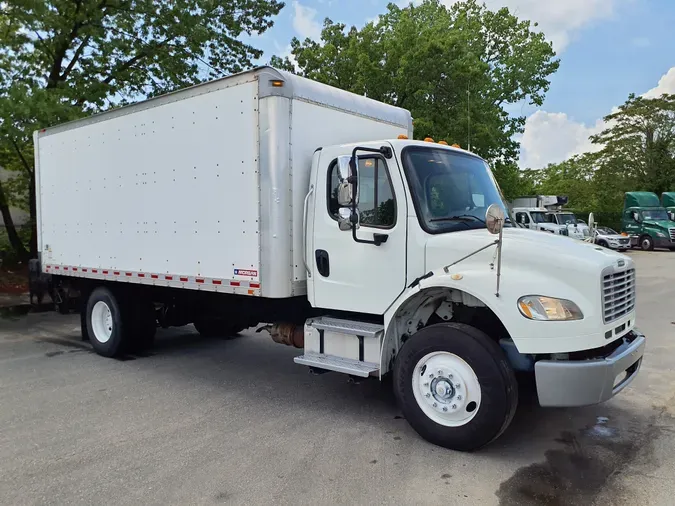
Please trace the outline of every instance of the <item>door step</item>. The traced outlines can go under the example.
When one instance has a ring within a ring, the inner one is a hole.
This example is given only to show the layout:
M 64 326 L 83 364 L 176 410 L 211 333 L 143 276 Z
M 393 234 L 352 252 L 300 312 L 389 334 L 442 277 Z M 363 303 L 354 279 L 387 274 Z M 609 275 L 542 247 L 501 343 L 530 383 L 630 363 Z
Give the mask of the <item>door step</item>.
M 368 377 L 372 373 L 379 371 L 379 365 L 377 364 L 322 354 L 308 352 L 303 355 L 294 358 L 295 363 L 321 369 L 338 372 L 360 377 Z
M 379 324 L 347 320 L 324 316 L 312 320 L 308 324 L 315 329 L 334 332 L 343 334 L 360 336 L 365 337 L 377 337 L 379 333 L 384 332 L 384 326 Z

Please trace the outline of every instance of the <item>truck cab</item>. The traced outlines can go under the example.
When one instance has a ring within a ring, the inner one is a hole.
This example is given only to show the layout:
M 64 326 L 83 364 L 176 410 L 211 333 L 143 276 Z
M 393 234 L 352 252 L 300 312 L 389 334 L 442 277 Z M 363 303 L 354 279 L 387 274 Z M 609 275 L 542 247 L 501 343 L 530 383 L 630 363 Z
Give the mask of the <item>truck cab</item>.
M 548 231 L 573 238 L 581 241 L 590 236 L 589 226 L 578 221 L 574 213 L 567 211 L 553 211 L 546 214 L 547 221 L 539 227 L 541 230 Z
M 626 192 L 622 217 L 622 231 L 630 236 L 632 246 L 636 246 L 646 251 L 650 251 L 655 248 L 667 248 L 675 251 L 675 226 L 666 209 L 662 207 L 658 197 L 655 193 L 647 192 Z
M 532 207 L 515 207 L 512 209 L 516 222 L 523 228 L 527 228 L 533 230 L 539 230 L 539 225 L 547 222 L 547 215 L 548 211 L 546 208 Z
M 665 208 L 671 220 L 675 222 L 675 192 L 663 192 L 661 199 L 661 204 L 663 208 Z
M 425 438 L 457 449 L 465 446 L 457 438 L 468 437 L 468 426 L 477 423 L 472 414 L 476 406 L 491 400 L 474 378 L 490 370 L 499 377 L 499 391 L 512 391 L 511 373 L 502 370 L 493 359 L 505 353 L 511 370 L 534 372 L 540 404 L 544 406 L 579 406 L 605 400 L 621 390 L 637 371 L 645 340 L 635 329 L 634 266 L 630 258 L 591 244 L 515 227 L 507 217 L 505 202 L 486 162 L 470 152 L 438 144 L 400 139 L 385 141 L 322 147 L 314 155 L 305 210 L 307 286 L 309 303 L 328 314 L 306 323 L 304 354 L 295 360 L 299 364 L 358 375 L 383 375 L 393 372 L 397 396 L 407 418 Z M 503 210 L 503 226 L 497 239 L 488 228 L 491 206 Z M 492 416 L 502 424 L 510 415 L 513 399 L 507 395 L 498 401 L 509 408 Z M 567 228 L 575 216 L 570 213 L 551 213 L 557 227 Z M 467 346 L 483 357 L 467 368 L 467 355 L 472 353 Z M 562 272 L 551 265 L 574 265 L 574 270 Z

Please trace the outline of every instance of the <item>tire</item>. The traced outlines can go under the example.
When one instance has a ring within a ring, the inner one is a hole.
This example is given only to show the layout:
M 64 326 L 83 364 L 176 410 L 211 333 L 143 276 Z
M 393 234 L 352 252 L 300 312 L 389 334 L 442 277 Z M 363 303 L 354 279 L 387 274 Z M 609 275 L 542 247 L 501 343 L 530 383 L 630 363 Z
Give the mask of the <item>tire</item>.
M 453 323 L 440 323 L 422 329 L 406 342 L 397 355 L 394 370 L 394 390 L 399 407 L 410 424 L 424 439 L 439 446 L 460 451 L 472 451 L 482 447 L 500 436 L 512 421 L 518 402 L 518 385 L 513 371 L 500 347 L 484 333 L 468 325 Z M 447 389 L 441 394 L 438 387 Z M 432 406 L 436 400 L 437 407 Z
M 245 327 L 239 325 L 228 321 L 224 319 L 208 318 L 200 318 L 194 321 L 195 329 L 199 332 L 201 336 L 210 338 L 217 337 L 231 337 L 242 331 Z
M 644 235 L 640 237 L 640 240 L 639 245 L 643 251 L 653 251 L 654 247 L 654 242 L 652 238 L 648 235 Z
M 603 240 L 601 240 L 597 242 L 598 245 L 605 248 L 609 248 L 609 246 L 607 242 Z
M 98 287 L 92 291 L 88 299 L 86 307 L 86 324 L 87 332 L 91 345 L 98 354 L 105 357 L 114 357 L 122 355 L 128 348 L 129 340 L 130 317 L 129 311 L 123 311 L 123 306 L 112 291 L 105 287 Z

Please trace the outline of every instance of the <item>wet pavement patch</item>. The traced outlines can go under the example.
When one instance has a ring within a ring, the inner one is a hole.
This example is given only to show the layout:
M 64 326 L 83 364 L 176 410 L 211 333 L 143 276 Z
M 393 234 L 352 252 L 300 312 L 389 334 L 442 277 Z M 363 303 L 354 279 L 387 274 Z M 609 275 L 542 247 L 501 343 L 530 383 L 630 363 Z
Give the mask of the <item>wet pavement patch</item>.
M 610 420 L 604 417 L 598 417 L 595 423 L 577 432 L 563 431 L 555 441 L 562 446 L 545 451 L 545 461 L 526 466 L 520 469 L 510 478 L 501 484 L 496 493 L 500 506 L 578 506 L 591 504 L 593 499 L 600 493 L 611 478 L 621 472 L 628 464 L 634 460 L 638 452 L 645 449 L 646 440 L 653 437 L 654 424 L 647 424 L 642 428 L 650 433 L 620 435 L 618 430 L 610 424 Z

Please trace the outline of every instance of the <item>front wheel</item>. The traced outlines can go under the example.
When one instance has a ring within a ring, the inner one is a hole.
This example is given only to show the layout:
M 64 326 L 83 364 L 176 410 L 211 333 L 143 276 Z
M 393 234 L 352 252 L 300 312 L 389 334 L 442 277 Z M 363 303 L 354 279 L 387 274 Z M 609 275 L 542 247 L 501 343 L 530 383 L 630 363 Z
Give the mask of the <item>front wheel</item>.
M 652 251 L 654 248 L 654 242 L 652 238 L 648 235 L 643 235 L 640 239 L 640 246 L 643 251 Z
M 424 328 L 411 337 L 399 351 L 394 368 L 394 387 L 398 404 L 408 422 L 423 438 L 436 445 L 460 451 L 472 451 L 490 443 L 506 430 L 516 411 L 518 400 L 518 387 L 514 373 L 500 347 L 484 333 L 468 325 L 451 323 L 442 323 Z

